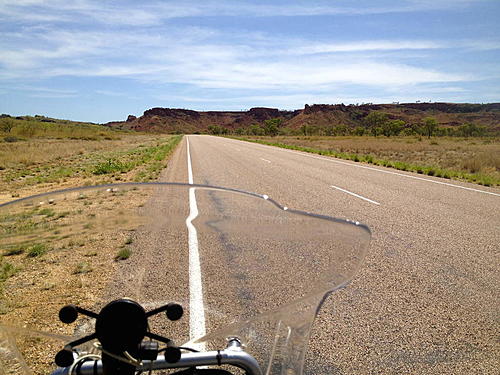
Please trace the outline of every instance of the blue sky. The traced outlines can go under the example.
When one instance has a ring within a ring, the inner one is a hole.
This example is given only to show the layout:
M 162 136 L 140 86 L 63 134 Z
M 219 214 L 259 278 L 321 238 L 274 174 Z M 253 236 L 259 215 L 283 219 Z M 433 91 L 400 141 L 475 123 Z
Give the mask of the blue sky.
M 244 110 L 256 106 L 296 109 L 315 103 L 378 103 L 428 101 L 471 102 L 500 102 L 500 0 L 431 0 L 229 1 L 178 1 L 0 0 L 0 112 L 16 115 L 37 114 L 83 121 L 103 122 L 125 119 L 128 114 L 141 115 L 144 110 L 155 106 L 187 108 L 198 110 Z

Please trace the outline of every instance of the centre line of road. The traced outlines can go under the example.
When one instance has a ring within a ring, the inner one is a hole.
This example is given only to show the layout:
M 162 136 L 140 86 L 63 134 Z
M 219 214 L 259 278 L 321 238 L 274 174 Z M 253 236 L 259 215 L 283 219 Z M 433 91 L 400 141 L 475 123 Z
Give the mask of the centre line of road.
M 256 143 L 252 143 L 252 144 L 272 149 L 288 152 L 307 157 L 322 160 L 328 161 L 353 167 L 376 171 L 382 173 L 390 174 L 399 176 L 428 182 L 442 185 L 461 189 L 481 193 L 487 194 L 500 197 L 500 194 L 492 192 L 468 187 L 462 186 L 440 181 L 433 180 L 421 177 L 390 171 L 362 165 L 350 163 L 338 160 L 334 158 L 330 157 L 323 157 L 306 154 L 306 153 L 293 150 L 286 149 L 278 147 L 260 144 Z M 241 142 L 243 141 L 236 140 L 234 141 Z
M 268 163 L 270 163 L 272 162 L 268 160 L 263 158 L 259 158 L 262 160 Z
M 190 302 L 190 340 L 204 336 L 206 332 L 205 315 L 203 301 L 203 295 L 201 271 L 198 243 L 197 231 L 192 222 L 198 215 L 198 211 L 195 193 L 195 188 L 189 188 L 189 205 L 190 211 L 186 223 L 188 230 L 189 262 L 189 280 Z M 188 183 L 193 185 L 193 177 L 190 153 L 189 139 L 186 136 L 187 148 Z M 203 351 L 206 348 L 204 342 L 197 345 L 197 350 Z
M 331 185 L 331 187 L 338 190 L 346 193 L 361 199 L 367 201 L 376 205 L 380 205 L 381 204 L 377 202 L 362 196 L 357 194 L 341 188 L 333 185 Z

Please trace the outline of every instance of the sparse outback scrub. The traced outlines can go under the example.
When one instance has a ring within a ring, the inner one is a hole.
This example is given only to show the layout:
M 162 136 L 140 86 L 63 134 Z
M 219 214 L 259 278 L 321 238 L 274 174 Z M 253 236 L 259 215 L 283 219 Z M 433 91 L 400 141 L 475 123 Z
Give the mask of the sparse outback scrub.
M 92 195 L 86 193 L 76 197 L 71 204 L 56 200 L 34 205 L 32 210 L 21 208 L 17 215 L 8 210 L 0 212 L 0 234 L 3 242 L 0 247 L 0 317 L 4 323 L 23 321 L 31 322 L 30 327 L 48 331 L 40 322 L 52 322 L 60 307 L 71 302 L 90 308 L 95 305 L 119 264 L 115 259 L 117 252 L 121 259 L 128 259 L 134 246 L 132 233 L 141 224 L 131 219 L 149 197 L 138 194 L 123 198 L 123 192 L 111 190 Z M 43 123 L 38 119 L 22 120 L 9 118 L 5 126 L 0 123 L 0 203 L 43 192 L 78 186 L 117 182 L 156 180 L 182 136 L 160 135 L 115 131 L 91 124 L 78 124 L 67 122 Z M 53 329 L 61 333 L 72 334 L 72 328 L 55 322 Z M 127 198 L 128 211 L 116 213 L 117 202 Z M 43 351 L 35 344 L 25 348 L 30 355 Z M 14 241 L 9 245 L 8 238 Z
M 457 138 L 445 137 L 430 139 L 419 137 L 357 137 L 353 136 L 337 137 L 315 136 L 279 136 L 277 137 L 247 137 L 238 139 L 329 156 L 377 165 L 439 177 L 450 179 L 463 180 L 487 186 L 500 186 L 500 138 Z
M 11 121 L 5 126 L 0 126 L 0 201 L 6 201 L 16 197 L 29 195 L 41 191 L 53 190 L 64 187 L 128 181 L 150 181 L 156 179 L 161 171 L 166 165 L 166 160 L 183 136 L 144 134 L 109 130 L 101 126 L 91 124 L 69 123 L 45 123 L 33 120 L 17 120 L 9 118 L 0 120 L 0 122 Z M 29 135 L 24 128 L 29 128 L 33 130 Z

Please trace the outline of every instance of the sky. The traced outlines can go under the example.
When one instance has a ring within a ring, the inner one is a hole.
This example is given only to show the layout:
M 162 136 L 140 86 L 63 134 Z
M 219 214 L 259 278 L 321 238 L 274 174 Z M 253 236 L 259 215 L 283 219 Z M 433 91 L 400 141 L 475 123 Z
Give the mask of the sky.
M 226 0 L 184 1 L 0 0 L 0 113 L 15 115 L 44 115 L 52 117 L 101 123 L 126 119 L 129 114 L 138 116 L 151 107 L 187 108 L 197 110 L 244 110 L 260 106 L 288 109 L 301 109 L 306 104 L 343 104 L 431 101 L 484 103 L 500 101 L 500 0 L 394 0 L 264 1 Z

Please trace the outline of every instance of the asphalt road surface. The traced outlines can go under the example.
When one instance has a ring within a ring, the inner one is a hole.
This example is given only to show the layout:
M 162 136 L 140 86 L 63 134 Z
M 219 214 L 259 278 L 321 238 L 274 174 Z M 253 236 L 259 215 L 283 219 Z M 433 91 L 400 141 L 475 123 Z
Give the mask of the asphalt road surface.
M 188 183 L 187 146 L 189 142 L 193 182 L 241 189 L 268 195 L 282 204 L 293 208 L 363 222 L 371 228 L 373 237 L 368 255 L 363 266 L 351 284 L 328 298 L 315 323 L 306 362 L 306 374 L 497 374 L 500 367 L 499 321 L 500 303 L 499 285 L 500 221 L 500 190 L 470 184 L 429 177 L 325 157 L 211 136 L 186 136 L 162 176 L 163 181 Z M 208 321 L 206 331 L 212 329 Z

